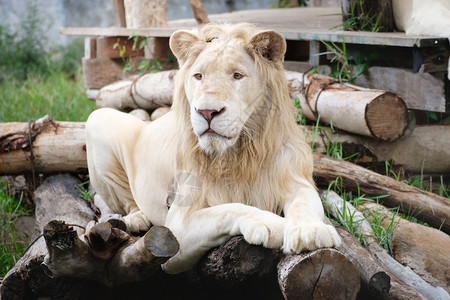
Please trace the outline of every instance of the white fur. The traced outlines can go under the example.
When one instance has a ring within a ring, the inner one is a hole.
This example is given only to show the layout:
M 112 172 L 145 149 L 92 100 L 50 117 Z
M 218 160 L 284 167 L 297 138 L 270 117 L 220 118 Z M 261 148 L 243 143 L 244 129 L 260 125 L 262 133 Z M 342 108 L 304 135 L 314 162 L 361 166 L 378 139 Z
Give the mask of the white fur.
M 192 267 L 208 249 L 218 246 L 232 236 L 240 234 L 250 243 L 272 248 L 283 248 L 286 253 L 298 253 L 305 249 L 340 245 L 340 238 L 334 228 L 324 223 L 325 217 L 320 199 L 312 182 L 312 158 L 311 151 L 295 121 L 281 65 L 285 49 L 285 38 L 272 31 L 258 33 L 253 27 L 246 25 L 205 27 L 202 32 L 175 32 L 171 40 L 171 46 L 182 65 L 177 79 L 173 110 L 149 125 L 133 116 L 110 109 L 101 109 L 92 113 L 86 124 L 87 152 L 90 180 L 97 192 L 112 210 L 124 215 L 127 228 L 131 231 L 147 230 L 151 225 L 164 225 L 171 229 L 180 243 L 180 251 L 162 267 L 168 273 L 182 272 Z M 198 113 L 198 109 L 224 109 L 223 113 L 213 119 L 210 128 L 216 133 L 204 133 L 208 126 L 206 120 Z M 205 42 L 211 34 L 218 35 L 217 41 Z M 237 72 L 245 76 L 237 80 L 233 75 Z M 204 74 L 201 81 L 194 77 L 196 73 Z M 169 210 L 166 204 L 167 198 L 173 201 Z M 286 217 L 278 216 L 282 209 Z M 258 64 L 264 64 L 263 68 L 258 69 Z

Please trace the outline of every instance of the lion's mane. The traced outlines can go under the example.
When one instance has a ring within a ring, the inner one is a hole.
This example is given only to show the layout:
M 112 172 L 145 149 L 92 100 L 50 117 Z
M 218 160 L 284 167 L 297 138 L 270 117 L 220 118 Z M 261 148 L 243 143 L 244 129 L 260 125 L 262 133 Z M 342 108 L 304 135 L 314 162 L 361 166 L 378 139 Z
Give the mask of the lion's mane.
M 314 186 L 312 177 L 313 163 L 310 147 L 305 141 L 302 133 L 295 121 L 295 110 L 289 95 L 288 87 L 283 72 L 282 62 L 273 62 L 266 59 L 263 53 L 259 53 L 250 47 L 250 39 L 258 30 L 250 24 L 240 24 L 236 25 L 209 25 L 193 32 L 202 42 L 213 36 L 225 47 L 231 40 L 237 40 L 243 45 L 242 49 L 252 56 L 265 81 L 260 85 L 264 95 L 263 100 L 247 121 L 236 144 L 221 155 L 207 155 L 199 146 L 190 121 L 190 107 L 186 96 L 184 84 L 190 68 L 199 54 L 204 48 L 204 43 L 198 42 L 190 48 L 186 62 L 182 65 L 175 81 L 173 108 L 177 115 L 179 134 L 177 161 L 177 169 L 194 173 L 200 180 L 200 188 L 193 204 L 193 209 L 225 203 L 236 202 L 242 203 L 280 214 L 284 205 L 282 197 L 295 184 L 310 184 Z

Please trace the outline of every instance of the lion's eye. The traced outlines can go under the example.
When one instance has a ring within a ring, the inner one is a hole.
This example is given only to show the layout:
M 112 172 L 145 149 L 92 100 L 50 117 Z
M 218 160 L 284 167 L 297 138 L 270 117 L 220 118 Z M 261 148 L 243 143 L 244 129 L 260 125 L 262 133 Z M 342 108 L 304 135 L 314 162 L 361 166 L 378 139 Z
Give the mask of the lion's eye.
M 238 74 L 237 72 L 233 74 L 233 78 L 236 80 L 239 80 L 243 78 L 244 76 L 243 74 L 239 73 Z
M 197 73 L 193 75 L 196 80 L 201 80 L 202 78 L 202 74 L 201 73 Z

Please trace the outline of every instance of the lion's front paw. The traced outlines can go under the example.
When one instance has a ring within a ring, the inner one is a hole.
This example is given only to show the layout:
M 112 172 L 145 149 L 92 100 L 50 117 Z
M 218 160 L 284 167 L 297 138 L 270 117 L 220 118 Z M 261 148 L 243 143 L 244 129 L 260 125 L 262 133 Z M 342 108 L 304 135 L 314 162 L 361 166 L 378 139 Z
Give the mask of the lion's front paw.
M 283 243 L 283 235 L 285 223 L 285 219 L 272 213 L 266 212 L 261 213 L 250 217 L 243 220 L 240 225 L 240 230 L 244 237 L 244 238 L 248 243 L 256 245 L 262 245 L 267 248 L 277 249 L 282 247 Z
M 126 225 L 128 231 L 135 233 L 144 232 L 148 231 L 152 224 L 151 223 L 147 216 L 141 211 L 137 211 L 126 216 L 123 219 Z
M 338 247 L 341 243 L 341 239 L 333 226 L 322 223 L 316 223 L 308 224 L 302 223 L 304 224 L 291 224 L 291 226 L 286 226 L 284 236 L 283 252 L 288 253 L 299 253 L 304 250 L 314 250 L 318 248 L 329 247 Z

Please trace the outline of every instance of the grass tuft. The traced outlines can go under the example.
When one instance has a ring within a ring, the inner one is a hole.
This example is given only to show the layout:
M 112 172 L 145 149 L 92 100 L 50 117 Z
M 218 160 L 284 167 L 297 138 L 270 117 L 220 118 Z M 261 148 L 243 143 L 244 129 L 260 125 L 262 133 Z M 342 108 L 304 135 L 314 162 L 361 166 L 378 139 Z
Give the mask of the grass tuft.
M 6 274 L 23 254 L 26 249 L 27 245 L 16 240 L 16 230 L 14 223 L 19 216 L 27 215 L 31 213 L 31 210 L 25 208 L 22 202 L 22 197 L 18 200 L 11 194 L 8 186 L 0 185 L 0 246 L 1 250 L 0 257 L 0 277 L 6 276 Z

